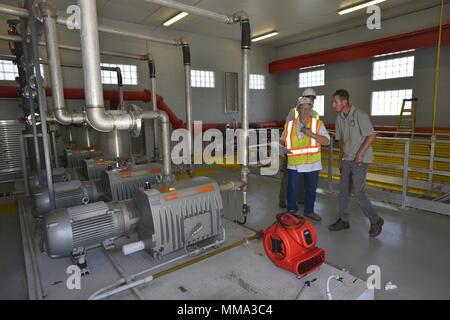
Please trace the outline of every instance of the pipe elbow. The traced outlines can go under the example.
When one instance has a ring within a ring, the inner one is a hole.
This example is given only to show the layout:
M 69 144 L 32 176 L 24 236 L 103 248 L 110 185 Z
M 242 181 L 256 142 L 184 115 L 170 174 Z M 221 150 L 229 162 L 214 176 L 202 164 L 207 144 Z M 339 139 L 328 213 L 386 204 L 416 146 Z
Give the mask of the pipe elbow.
M 249 18 L 248 14 L 244 11 L 241 10 L 236 12 L 232 15 L 232 23 L 236 23 L 241 22 L 247 20 L 249 20 Z
M 109 114 L 105 113 L 103 108 L 87 108 L 86 113 L 86 122 L 93 128 L 97 131 L 104 132 L 109 132 L 113 131 L 115 127 L 114 124 L 114 119 L 111 114 Z
M 168 114 L 165 111 L 161 110 L 156 111 L 158 112 L 158 117 L 161 123 L 163 124 L 168 123 L 170 122 Z

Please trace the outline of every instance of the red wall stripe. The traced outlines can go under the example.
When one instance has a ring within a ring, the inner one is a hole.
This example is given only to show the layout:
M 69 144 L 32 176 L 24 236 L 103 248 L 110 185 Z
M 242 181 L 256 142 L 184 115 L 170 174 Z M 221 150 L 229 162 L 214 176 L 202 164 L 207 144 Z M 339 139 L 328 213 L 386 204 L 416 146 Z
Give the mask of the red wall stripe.
M 439 26 L 431 28 L 409 33 L 399 35 L 361 43 L 300 56 L 275 61 L 269 64 L 269 73 L 285 72 L 315 65 L 336 63 L 371 57 L 382 54 L 412 49 L 417 49 L 437 46 L 439 31 Z M 450 44 L 450 23 L 443 26 L 442 44 Z

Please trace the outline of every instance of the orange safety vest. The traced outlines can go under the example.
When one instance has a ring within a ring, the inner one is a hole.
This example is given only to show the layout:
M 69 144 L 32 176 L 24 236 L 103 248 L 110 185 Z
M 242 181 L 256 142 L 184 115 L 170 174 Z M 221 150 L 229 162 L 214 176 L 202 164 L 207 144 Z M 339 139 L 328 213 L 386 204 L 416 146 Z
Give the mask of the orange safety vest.
M 288 156 L 288 165 L 292 166 L 296 165 L 311 164 L 321 160 L 321 146 L 319 142 L 311 137 L 305 135 L 300 139 L 297 134 L 297 120 L 292 120 L 285 125 L 285 147 L 291 152 Z M 309 120 L 309 124 L 308 128 L 315 134 L 319 134 L 321 125 L 323 125 L 322 121 L 311 117 Z

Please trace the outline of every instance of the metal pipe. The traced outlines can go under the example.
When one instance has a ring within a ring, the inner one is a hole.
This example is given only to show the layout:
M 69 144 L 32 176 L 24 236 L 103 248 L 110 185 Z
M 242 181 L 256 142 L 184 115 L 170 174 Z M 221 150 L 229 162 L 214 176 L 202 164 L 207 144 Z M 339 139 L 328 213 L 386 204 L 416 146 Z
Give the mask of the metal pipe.
M 28 10 L 21 8 L 4 4 L 0 4 L 0 13 L 16 16 L 22 18 L 28 18 L 30 15 L 28 11 Z
M 132 115 L 124 112 L 116 113 L 105 112 L 102 86 L 101 82 L 100 63 L 100 56 L 99 41 L 96 2 L 91 0 L 78 0 L 81 11 L 81 27 L 80 34 L 81 38 L 82 58 L 84 73 L 85 94 L 86 102 L 86 120 L 92 127 L 98 131 L 105 132 L 110 132 L 115 129 L 120 130 L 131 130 L 133 127 L 133 120 Z
M 99 52 L 102 55 L 110 56 L 140 60 L 146 60 L 146 56 L 144 55 L 136 55 L 118 52 L 112 51 L 107 51 L 103 50 Z M 81 50 L 82 49 L 78 46 L 63 44 L 59 44 L 59 49 L 80 52 Z M 39 42 L 39 45 L 44 47 L 47 44 L 43 41 Z
M 42 178 L 42 172 L 41 155 L 38 136 L 36 115 L 35 112 L 35 103 L 33 97 L 33 91 L 30 85 L 27 85 L 26 88 L 28 92 L 28 101 L 30 109 L 30 116 L 33 135 L 33 140 L 35 152 L 34 152 L 36 164 L 37 173 L 39 178 L 39 183 Z M 25 74 L 27 79 L 30 79 L 32 72 L 30 72 L 30 58 L 26 38 L 27 22 L 25 19 L 21 19 L 20 28 L 21 28 L 22 40 L 23 56 L 25 67 Z
M 47 184 L 49 195 L 50 208 L 55 208 L 55 199 L 53 182 L 52 177 L 52 168 L 50 156 L 49 143 L 47 134 L 46 109 L 47 109 L 45 92 L 43 86 L 39 60 L 38 31 L 35 19 L 29 19 L 29 23 L 31 30 L 31 42 L 33 55 L 35 74 L 36 72 L 36 85 L 37 89 L 41 122 L 42 136 L 44 152 L 45 166 L 47 175 Z M 27 0 L 26 3 L 31 16 L 31 12 L 33 5 L 33 0 Z
M 45 37 L 47 45 L 46 44 L 48 63 L 53 96 L 54 110 L 55 117 L 58 122 L 64 125 L 75 124 L 80 124 L 85 122 L 85 116 L 83 113 L 67 112 L 64 96 L 64 85 L 62 73 L 60 52 L 58 46 L 59 41 L 58 40 L 55 17 L 55 11 L 47 1 L 41 0 L 38 4 L 41 15 L 43 19 Z
M 0 40 L 2 40 L 14 42 L 21 42 L 22 40 L 22 38 L 20 36 L 14 35 L 0 34 Z
M 153 111 L 143 111 L 141 108 L 142 112 L 142 119 L 158 119 L 160 122 L 162 130 L 162 138 L 163 160 L 163 174 L 169 178 L 172 174 L 171 162 L 170 153 L 170 122 L 167 113 L 161 110 Z M 135 106 L 136 109 L 140 107 Z
M 56 141 L 55 131 L 53 130 L 51 130 L 50 133 L 51 138 L 52 148 L 54 155 L 55 168 L 59 168 L 59 163 L 57 150 Z
M 151 87 L 151 93 L 152 107 L 153 111 L 157 111 L 158 109 L 157 103 L 156 84 L 156 69 L 154 61 L 152 56 L 148 55 L 149 77 L 150 77 Z M 153 122 L 153 142 L 154 146 L 153 151 L 153 157 L 156 162 L 159 158 L 158 137 L 159 136 L 158 121 L 155 119 Z
M 183 56 L 184 69 L 185 81 L 185 97 L 186 119 L 186 125 L 188 132 L 189 137 L 188 144 L 188 151 L 190 159 L 190 163 L 188 166 L 188 172 L 191 177 L 193 172 L 192 166 L 193 154 L 193 132 L 192 109 L 192 99 L 191 76 L 191 60 L 190 49 L 189 44 L 183 42 L 182 46 Z
M 132 32 L 128 31 L 118 28 L 112 26 L 100 25 L 96 23 L 98 31 L 106 33 L 118 35 L 130 38 L 133 38 L 148 41 L 156 42 L 164 44 L 179 46 L 179 40 L 171 40 L 159 38 L 140 33 Z M 68 21 L 68 17 L 58 16 L 57 19 L 57 23 L 63 25 L 67 25 Z M 80 20 L 83 20 L 82 16 Z
M 229 16 L 217 13 L 196 7 L 173 1 L 167 0 L 144 0 L 147 2 L 157 4 L 162 6 L 171 8 L 197 15 L 203 16 L 223 23 L 231 24 L 235 22 L 233 16 Z
M 22 165 L 24 184 L 25 188 L 25 192 L 26 196 L 30 196 L 30 191 L 28 175 L 27 159 L 26 158 L 25 146 L 24 137 L 21 135 L 19 139 L 20 139 L 20 148 L 22 156 Z

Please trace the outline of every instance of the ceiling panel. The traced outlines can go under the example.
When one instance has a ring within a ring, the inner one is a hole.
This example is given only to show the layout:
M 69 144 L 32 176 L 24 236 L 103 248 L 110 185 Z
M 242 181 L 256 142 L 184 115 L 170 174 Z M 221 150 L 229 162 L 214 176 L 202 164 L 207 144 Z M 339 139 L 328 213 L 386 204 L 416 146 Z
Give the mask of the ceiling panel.
M 184 3 L 223 14 L 231 14 L 239 10 L 244 10 L 250 15 L 253 36 L 259 35 L 275 30 L 279 31 L 279 36 L 259 42 L 263 44 L 281 46 L 331 32 L 357 27 L 365 24 L 367 15 L 364 9 L 341 17 L 337 13 L 338 9 L 355 3 L 361 0 L 222 0 L 177 0 Z M 140 0 L 96 0 L 100 17 L 162 28 L 162 23 L 176 14 L 177 10 L 163 7 Z M 240 39 L 239 26 L 231 26 L 190 14 L 167 29 L 190 32 L 236 40 Z M 441 0 L 388 0 L 381 4 L 383 19 L 398 16 L 410 12 L 438 5 Z M 55 5 L 58 10 L 65 12 L 69 5 L 76 4 L 77 0 L 48 0 Z M 17 0 L 2 0 L 2 3 L 17 5 Z M 446 0 L 447 4 L 450 0 Z

